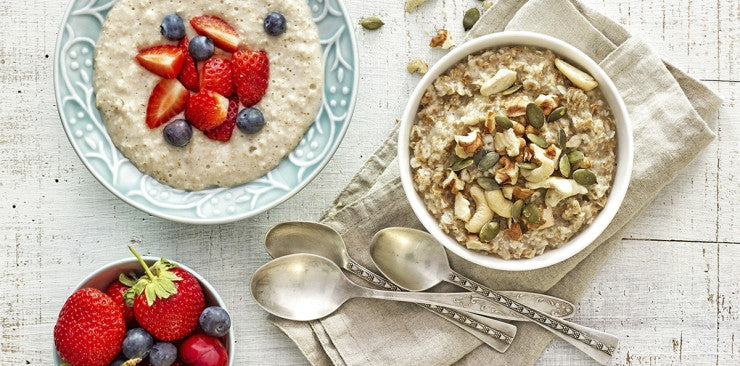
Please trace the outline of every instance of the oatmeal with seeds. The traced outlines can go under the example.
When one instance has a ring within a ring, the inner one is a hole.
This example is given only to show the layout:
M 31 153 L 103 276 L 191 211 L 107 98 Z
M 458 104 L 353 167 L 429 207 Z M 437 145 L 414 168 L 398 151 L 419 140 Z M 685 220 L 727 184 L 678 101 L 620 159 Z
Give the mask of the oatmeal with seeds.
M 505 259 L 531 258 L 563 244 L 590 224 L 604 207 L 611 187 L 616 165 L 616 135 L 614 119 L 607 103 L 597 87 L 598 83 L 588 74 L 560 59 L 551 51 L 525 46 L 511 46 L 486 51 L 468 56 L 437 78 L 423 95 L 410 136 L 411 166 L 413 185 L 442 230 L 470 249 L 487 252 Z

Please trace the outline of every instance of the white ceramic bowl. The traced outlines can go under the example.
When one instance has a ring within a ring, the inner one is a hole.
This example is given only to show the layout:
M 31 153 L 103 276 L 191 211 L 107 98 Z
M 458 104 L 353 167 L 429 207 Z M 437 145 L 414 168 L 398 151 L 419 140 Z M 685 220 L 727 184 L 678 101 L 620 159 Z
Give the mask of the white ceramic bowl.
M 119 260 L 105 265 L 89 275 L 81 281 L 72 293 L 83 288 L 95 288 L 105 292 L 107 288 L 113 281 L 117 280 L 120 274 L 133 272 L 142 274 L 143 270 L 136 258 L 132 258 Z M 203 290 L 206 306 L 219 306 L 228 310 L 224 302 L 212 285 L 196 272 L 190 268 L 177 262 L 169 260 L 170 262 L 175 263 L 180 267 L 193 275 L 199 282 Z M 221 339 L 228 353 L 229 359 L 228 366 L 232 366 L 233 362 L 235 345 L 234 330 L 233 323 L 231 330 Z M 63 361 L 59 356 L 53 344 L 52 343 L 55 365 L 57 366 L 61 365 Z M 151 265 L 161 258 L 148 256 L 144 256 L 143 258 L 147 265 Z
M 413 210 L 426 229 L 440 241 L 446 248 L 463 258 L 479 265 L 495 269 L 514 271 L 530 270 L 553 265 L 571 257 L 589 245 L 609 224 L 620 207 L 629 183 L 632 169 L 633 150 L 632 131 L 625 106 L 614 84 L 600 67 L 591 59 L 573 46 L 555 38 L 533 32 L 500 32 L 477 38 L 455 48 L 430 68 L 412 93 L 405 109 L 399 131 L 398 156 L 402 185 Z M 420 101 L 426 90 L 436 78 L 468 55 L 488 49 L 493 49 L 510 45 L 527 45 L 552 50 L 555 54 L 592 75 L 598 81 L 600 90 L 612 110 L 615 120 L 617 135 L 617 167 L 612 187 L 605 207 L 590 225 L 569 241 L 556 249 L 548 250 L 543 254 L 530 259 L 506 260 L 499 257 L 468 249 L 446 234 L 440 229 L 437 221 L 427 210 L 421 198 L 413 187 L 411 171 L 409 163 L 410 156 L 409 143 L 410 130 L 414 122 Z

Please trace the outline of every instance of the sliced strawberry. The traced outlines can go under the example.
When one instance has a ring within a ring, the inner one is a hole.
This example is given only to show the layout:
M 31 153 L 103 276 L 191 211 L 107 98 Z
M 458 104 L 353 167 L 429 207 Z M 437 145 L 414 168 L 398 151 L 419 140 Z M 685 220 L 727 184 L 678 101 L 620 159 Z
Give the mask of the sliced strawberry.
M 230 140 L 231 136 L 236 124 L 236 120 L 239 110 L 239 102 L 237 98 L 233 97 L 229 99 L 229 105 L 226 120 L 220 125 L 210 130 L 204 131 L 204 134 L 209 138 L 215 140 L 226 142 Z
M 186 88 L 194 92 L 198 92 L 200 87 L 198 73 L 195 61 L 188 51 L 189 44 L 189 40 L 186 35 L 179 43 L 178 47 L 183 50 L 185 55 L 182 67 L 178 76 L 178 78 Z
M 146 117 L 146 122 L 150 129 L 156 128 L 168 121 L 173 117 L 184 110 L 188 100 L 190 93 L 177 79 L 163 79 L 154 88 L 148 102 Z
M 241 50 L 232 54 L 232 63 L 234 71 L 234 80 L 240 101 L 248 108 L 258 103 L 264 96 L 268 86 L 269 76 L 269 61 L 264 50 Z
M 190 21 L 191 26 L 200 34 L 204 35 L 212 39 L 215 45 L 227 51 L 232 52 L 236 51 L 240 43 L 240 39 L 239 35 L 235 29 L 225 21 L 218 17 L 207 15 L 194 17 Z
M 175 78 L 179 73 L 183 64 L 185 53 L 182 49 L 176 46 L 168 45 L 161 45 L 141 50 L 136 57 L 137 61 L 146 69 L 164 78 L 171 79 Z
M 210 130 L 222 124 L 226 119 L 230 103 L 229 99 L 215 92 L 208 90 L 204 90 L 191 96 L 187 104 L 185 111 L 185 118 L 196 128 L 202 131 Z
M 205 62 L 202 68 L 200 78 L 200 87 L 205 90 L 211 90 L 227 97 L 231 96 L 235 91 L 233 76 L 232 66 L 229 60 L 222 58 L 211 58 Z

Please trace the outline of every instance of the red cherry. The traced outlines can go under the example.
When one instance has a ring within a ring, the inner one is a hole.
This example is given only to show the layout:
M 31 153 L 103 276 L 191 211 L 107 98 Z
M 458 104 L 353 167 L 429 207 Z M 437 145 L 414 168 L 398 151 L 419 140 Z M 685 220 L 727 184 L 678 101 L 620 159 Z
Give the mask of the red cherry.
M 225 366 L 228 362 L 228 355 L 225 348 L 218 338 L 208 336 L 204 334 L 195 334 L 184 340 L 179 349 L 180 359 L 188 365 L 193 366 Z

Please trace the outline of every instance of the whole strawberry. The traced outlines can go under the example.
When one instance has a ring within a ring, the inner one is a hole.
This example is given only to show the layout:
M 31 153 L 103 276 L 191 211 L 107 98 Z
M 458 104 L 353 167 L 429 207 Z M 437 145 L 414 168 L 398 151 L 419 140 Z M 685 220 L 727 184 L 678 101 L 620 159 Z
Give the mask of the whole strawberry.
M 192 274 L 163 258 L 148 267 L 141 257 L 134 249 L 130 248 L 146 272 L 130 290 L 134 296 L 133 307 L 135 317 L 140 326 L 146 330 L 154 337 L 163 341 L 176 341 L 184 338 L 195 330 L 198 324 L 198 319 L 205 306 L 204 294 L 198 281 Z
M 126 330 L 124 318 L 119 307 L 108 295 L 97 289 L 85 288 L 75 292 L 67 299 L 60 312 L 54 330 L 54 342 L 59 355 L 68 363 L 75 366 L 106 366 L 113 360 L 120 351 Z
M 124 292 L 128 290 L 130 287 L 124 284 L 121 281 L 117 280 L 112 283 L 109 286 L 106 290 L 106 294 L 118 305 L 124 317 L 124 321 L 128 324 L 130 322 L 134 320 L 133 309 L 125 304 L 123 297 Z
M 246 107 L 250 107 L 256 104 L 262 99 L 266 92 L 268 86 L 269 76 L 269 62 L 266 52 L 262 50 L 242 50 L 235 52 L 232 56 L 232 64 L 234 75 L 234 82 L 236 86 L 237 93 L 242 104 Z

